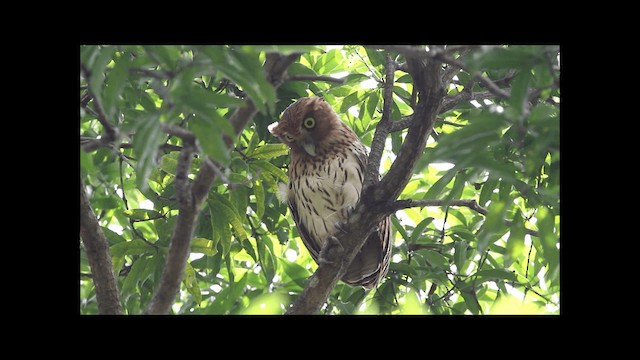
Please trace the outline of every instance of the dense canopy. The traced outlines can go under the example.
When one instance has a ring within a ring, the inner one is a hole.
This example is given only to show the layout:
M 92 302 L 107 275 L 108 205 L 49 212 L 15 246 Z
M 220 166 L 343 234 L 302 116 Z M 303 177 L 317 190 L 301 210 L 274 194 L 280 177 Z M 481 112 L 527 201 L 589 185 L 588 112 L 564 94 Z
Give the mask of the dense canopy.
M 560 285 L 559 111 L 560 97 L 560 51 L 558 46 L 353 46 L 113 46 L 86 45 L 80 47 L 80 161 L 81 203 L 85 195 L 91 211 L 81 212 L 80 271 L 80 314 L 104 314 L 99 286 L 110 275 L 115 278 L 111 304 L 123 314 L 154 312 L 152 303 L 168 297 L 172 314 L 283 314 L 300 295 L 317 267 L 304 247 L 287 207 L 278 198 L 278 184 L 287 182 L 288 149 L 266 130 L 289 104 L 304 96 L 322 96 L 369 148 L 383 116 L 390 123 L 378 171 L 385 176 L 404 145 L 417 121 L 418 104 L 440 101 L 425 146 L 410 153 L 417 160 L 397 199 L 387 199 L 392 210 L 392 260 L 387 277 L 372 291 L 338 282 L 321 308 L 321 314 L 559 314 Z M 442 83 L 442 98 L 425 91 L 433 80 Z M 183 231 L 188 241 L 182 256 L 173 249 Z M 178 293 L 164 292 L 171 287 L 171 274 Z M 438 76 L 424 75 L 431 65 Z M 107 246 L 93 246 L 102 236 Z

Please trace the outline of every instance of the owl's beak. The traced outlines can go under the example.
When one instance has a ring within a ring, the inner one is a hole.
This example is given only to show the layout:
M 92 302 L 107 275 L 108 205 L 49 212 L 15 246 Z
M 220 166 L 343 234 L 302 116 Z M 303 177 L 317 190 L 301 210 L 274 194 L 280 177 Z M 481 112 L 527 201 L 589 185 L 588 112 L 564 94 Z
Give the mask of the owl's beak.
M 305 139 L 298 142 L 298 144 L 311 156 L 316 156 L 316 147 L 312 139 Z

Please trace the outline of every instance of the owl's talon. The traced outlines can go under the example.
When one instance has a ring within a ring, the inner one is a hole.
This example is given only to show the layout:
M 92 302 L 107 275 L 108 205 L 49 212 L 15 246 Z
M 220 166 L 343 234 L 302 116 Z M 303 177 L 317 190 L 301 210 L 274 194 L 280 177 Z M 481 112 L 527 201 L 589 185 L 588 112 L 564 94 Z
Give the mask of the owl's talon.
M 320 252 L 319 263 L 335 263 L 337 259 L 341 256 L 344 251 L 344 249 L 340 242 L 336 237 L 332 236 L 328 236 L 327 240 Z
M 346 226 L 347 226 L 347 222 L 338 222 L 334 224 L 334 227 L 340 232 L 344 234 L 347 233 Z

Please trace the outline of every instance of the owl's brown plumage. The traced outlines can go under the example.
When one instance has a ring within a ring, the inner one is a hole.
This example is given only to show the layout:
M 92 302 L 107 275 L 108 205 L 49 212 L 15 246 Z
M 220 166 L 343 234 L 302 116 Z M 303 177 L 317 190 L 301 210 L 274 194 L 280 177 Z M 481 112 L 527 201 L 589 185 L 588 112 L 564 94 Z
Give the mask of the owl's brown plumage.
M 319 253 L 328 237 L 338 235 L 339 229 L 335 226 L 347 220 L 349 213 L 359 201 L 367 159 L 367 151 L 356 135 L 338 116 L 324 99 L 317 97 L 300 98 L 283 112 L 280 121 L 269 125 L 269 131 L 290 147 L 289 181 L 286 196 L 287 201 L 303 242 L 316 262 L 319 260 Z M 391 223 L 389 217 L 385 217 L 378 225 L 377 230 L 372 233 L 356 256 L 342 279 L 347 284 L 374 288 L 387 273 L 391 254 Z

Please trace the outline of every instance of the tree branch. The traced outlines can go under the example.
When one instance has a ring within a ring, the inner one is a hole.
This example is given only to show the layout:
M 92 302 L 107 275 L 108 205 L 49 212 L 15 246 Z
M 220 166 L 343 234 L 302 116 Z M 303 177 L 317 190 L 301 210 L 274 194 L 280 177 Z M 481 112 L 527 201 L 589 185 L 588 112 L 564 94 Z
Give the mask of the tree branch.
M 509 99 L 510 97 L 509 93 L 502 89 L 497 86 L 492 80 L 487 77 L 482 76 L 482 73 L 478 71 L 472 77 L 479 82 L 483 86 L 489 90 L 492 93 L 502 99 Z
M 389 132 L 393 132 L 405 129 L 409 127 L 412 124 L 413 120 L 413 116 L 409 116 L 405 118 L 404 119 L 392 122 L 390 127 L 389 128 Z
M 486 99 L 491 99 L 495 97 L 491 92 L 486 91 L 488 92 L 471 93 L 471 91 L 465 91 L 470 88 L 465 87 L 464 90 L 452 96 L 448 96 L 444 98 L 443 104 L 440 110 L 441 114 L 453 109 L 462 102 L 475 100 L 481 102 Z
M 88 85 L 88 95 L 95 100 L 93 102 L 97 119 L 102 125 L 105 131 L 105 136 L 103 140 L 105 143 L 109 143 L 115 141 L 118 137 L 119 134 L 117 129 L 107 120 L 107 117 L 102 108 L 100 100 L 95 98 L 95 94 L 91 93 L 90 78 L 90 71 L 81 63 L 81 70 L 84 77 Z M 84 102 L 88 104 L 88 101 Z
M 401 45 L 390 45 L 388 46 L 377 46 L 377 48 L 395 51 L 404 55 L 409 58 L 418 59 L 431 59 L 450 65 L 468 72 L 469 70 L 462 62 L 456 59 L 453 59 L 446 55 L 446 52 L 436 47 L 430 51 L 426 51 L 424 47 Z M 503 99 L 509 99 L 509 93 L 498 87 L 492 80 L 487 77 L 483 77 L 481 72 L 478 71 L 473 74 L 472 78 L 477 81 L 495 95 Z
M 445 93 L 441 80 L 440 66 L 437 62 L 408 59 L 408 68 L 419 93 L 419 99 L 414 112 L 414 120 L 410 126 L 399 154 L 387 174 L 380 182 L 371 184 L 366 192 L 364 190 L 360 201 L 356 206 L 344 228 L 345 232 L 338 237 L 343 249 L 342 258 L 332 262 L 320 262 L 318 269 L 310 278 L 305 288 L 286 314 L 312 314 L 318 312 L 328 297 L 338 280 L 344 273 L 360 248 L 385 215 L 384 207 L 387 203 L 395 200 L 407 183 L 412 173 L 417 159 L 425 147 L 428 134 L 432 127 Z M 326 241 L 325 248 L 332 242 Z M 373 177 L 369 174 L 365 176 Z
M 188 257 L 192 235 L 196 225 L 201 206 L 205 200 L 218 172 L 212 161 L 208 159 L 204 161 L 192 184 L 187 181 L 193 154 L 196 150 L 195 137 L 191 132 L 177 126 L 163 125 L 162 130 L 170 134 L 182 138 L 183 145 L 178 162 L 175 181 L 176 193 L 178 201 L 179 212 L 159 287 L 153 296 L 145 312 L 147 314 L 167 314 L 170 310 L 179 289 Z M 296 60 L 300 54 L 293 54 L 285 56 L 275 53 L 268 54 L 264 66 L 266 77 L 276 89 L 282 82 L 288 66 Z M 247 98 L 244 107 L 237 108 L 230 119 L 235 135 L 239 135 L 255 114 L 257 110 L 251 99 Z M 232 149 L 234 140 L 227 136 L 225 140 L 228 149 Z
M 117 283 L 114 274 L 108 242 L 91 208 L 83 183 L 82 178 L 80 178 L 80 235 L 83 242 L 90 266 L 96 293 L 99 314 L 122 314 Z
M 363 190 L 380 180 L 379 168 L 382 155 L 388 134 L 392 125 L 391 120 L 391 106 L 393 102 L 393 90 L 395 66 L 395 62 L 387 55 L 385 67 L 386 71 L 384 84 L 383 99 L 384 100 L 381 120 L 377 124 L 375 133 L 372 141 L 371 148 L 364 176 L 363 185 Z
M 417 200 L 406 199 L 404 200 L 398 200 L 390 204 L 387 208 L 385 213 L 390 214 L 403 209 L 414 207 L 444 206 L 460 206 L 467 207 L 485 216 L 489 213 L 487 210 L 479 205 L 475 200 L 450 200 L 448 203 L 442 200 L 437 199 Z M 532 236 L 539 237 L 539 233 L 537 231 L 525 228 L 526 233 Z M 513 222 L 509 220 L 505 219 L 504 222 L 507 226 L 511 226 Z
M 341 84 L 346 80 L 343 78 L 337 78 L 329 76 L 314 75 L 302 74 L 295 75 L 285 76 L 285 81 L 316 81 L 329 82 Z
M 194 142 L 185 142 L 179 157 L 177 167 L 175 179 L 175 185 L 179 211 L 171 242 L 159 286 L 148 305 L 145 314 L 164 314 L 168 313 L 177 293 L 182 278 L 189 253 L 192 234 L 194 230 L 199 209 L 195 207 L 188 178 L 189 171 L 195 149 Z

